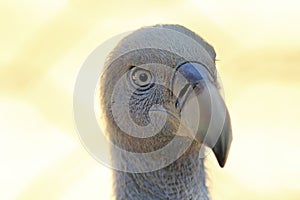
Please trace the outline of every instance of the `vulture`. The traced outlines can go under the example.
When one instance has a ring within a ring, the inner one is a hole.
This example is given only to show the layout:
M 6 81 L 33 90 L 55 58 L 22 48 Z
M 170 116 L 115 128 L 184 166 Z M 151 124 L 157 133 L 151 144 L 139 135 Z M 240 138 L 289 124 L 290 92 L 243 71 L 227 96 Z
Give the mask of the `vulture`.
M 181 200 L 205 200 L 210 198 L 206 182 L 205 156 L 212 150 L 220 166 L 224 168 L 232 140 L 231 124 L 228 111 L 222 96 L 220 79 L 216 69 L 216 54 L 214 48 L 198 35 L 192 31 L 180 25 L 164 24 L 144 27 L 130 33 L 120 40 L 106 58 L 105 67 L 99 79 L 100 108 L 103 115 L 105 134 L 111 144 L 110 152 L 113 169 L 113 188 L 115 200 L 164 200 L 168 199 Z

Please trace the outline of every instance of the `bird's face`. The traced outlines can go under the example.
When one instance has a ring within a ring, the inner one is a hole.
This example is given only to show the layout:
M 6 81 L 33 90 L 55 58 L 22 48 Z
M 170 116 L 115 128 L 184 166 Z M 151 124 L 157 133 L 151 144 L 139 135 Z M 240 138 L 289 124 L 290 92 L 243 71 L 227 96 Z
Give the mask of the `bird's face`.
M 183 141 L 190 141 L 191 149 L 195 149 L 200 148 L 203 143 L 213 149 L 219 163 L 223 167 L 225 163 L 231 142 L 231 128 L 229 116 L 223 100 L 218 90 L 218 84 L 216 76 L 211 71 L 208 67 L 198 62 L 187 60 L 176 54 L 169 51 L 158 49 L 148 48 L 146 49 L 137 49 L 121 55 L 117 58 L 110 61 L 100 80 L 101 102 L 102 108 L 107 126 L 108 135 L 113 143 L 128 151 L 143 153 L 151 152 L 162 148 L 172 141 L 175 137 L 179 137 Z M 219 129 L 213 126 L 221 126 Z

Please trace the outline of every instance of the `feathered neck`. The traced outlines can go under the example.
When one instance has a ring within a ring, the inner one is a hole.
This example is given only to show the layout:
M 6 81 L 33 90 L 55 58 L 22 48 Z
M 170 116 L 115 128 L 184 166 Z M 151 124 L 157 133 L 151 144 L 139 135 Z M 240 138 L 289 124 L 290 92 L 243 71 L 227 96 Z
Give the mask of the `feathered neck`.
M 142 199 L 153 200 L 161 199 L 184 200 L 186 199 L 191 200 L 208 200 L 209 198 L 208 191 L 205 182 L 206 178 L 204 166 L 204 159 L 199 159 L 199 151 L 195 151 L 191 152 L 188 152 L 184 154 L 177 160 L 166 167 L 152 172 L 142 173 L 133 173 L 114 171 L 114 184 L 115 196 L 117 200 L 138 200 Z

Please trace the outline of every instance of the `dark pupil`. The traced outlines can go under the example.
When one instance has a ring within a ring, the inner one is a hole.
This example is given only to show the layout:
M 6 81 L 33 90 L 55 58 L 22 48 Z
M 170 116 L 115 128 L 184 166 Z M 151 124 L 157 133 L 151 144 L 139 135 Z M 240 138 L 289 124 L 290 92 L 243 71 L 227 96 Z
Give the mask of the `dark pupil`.
M 146 73 L 141 73 L 139 76 L 140 81 L 145 82 L 148 80 L 148 77 Z

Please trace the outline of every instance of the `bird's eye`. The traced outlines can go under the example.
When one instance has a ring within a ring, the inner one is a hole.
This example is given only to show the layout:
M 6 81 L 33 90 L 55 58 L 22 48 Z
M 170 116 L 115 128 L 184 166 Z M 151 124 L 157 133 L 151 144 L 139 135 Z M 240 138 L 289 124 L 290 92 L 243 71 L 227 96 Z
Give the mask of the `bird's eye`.
M 147 70 L 139 68 L 134 67 L 131 71 L 130 76 L 131 81 L 135 87 L 139 88 L 137 89 L 143 89 L 141 90 L 147 89 L 152 85 L 153 81 L 153 77 L 151 73 Z

